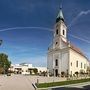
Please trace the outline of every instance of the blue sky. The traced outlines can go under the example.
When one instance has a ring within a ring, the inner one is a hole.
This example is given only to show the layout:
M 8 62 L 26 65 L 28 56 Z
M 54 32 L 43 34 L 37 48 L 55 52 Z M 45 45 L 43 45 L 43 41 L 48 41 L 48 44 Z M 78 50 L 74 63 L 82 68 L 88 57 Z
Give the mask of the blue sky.
M 46 66 L 47 53 L 47 49 L 51 42 L 53 37 L 53 32 L 46 28 L 48 28 L 53 29 L 55 23 L 56 17 L 58 13 L 61 0 L 0 0 L 0 39 L 4 40 L 3 41 L 3 43 L 0 48 L 0 52 L 4 52 L 4 53 L 8 54 L 9 58 L 12 62 L 13 64 L 18 63 L 26 62 L 27 63 L 31 63 L 35 66 Z M 81 48 L 84 53 L 90 58 L 90 18 L 90 0 L 63 0 L 62 3 L 63 11 L 65 19 L 66 24 L 68 27 L 68 37 L 70 41 L 80 48 Z M 13 29 L 7 29 L 9 28 L 15 28 Z M 33 27 L 34 28 L 31 28 L 29 27 Z M 28 27 L 28 28 L 24 28 L 27 27 Z

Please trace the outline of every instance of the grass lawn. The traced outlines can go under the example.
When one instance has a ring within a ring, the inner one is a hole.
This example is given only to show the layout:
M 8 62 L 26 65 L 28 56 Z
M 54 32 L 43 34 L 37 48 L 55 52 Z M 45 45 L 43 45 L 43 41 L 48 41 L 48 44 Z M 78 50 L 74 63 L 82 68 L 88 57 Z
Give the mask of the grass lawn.
M 76 80 L 71 80 L 67 81 L 57 82 L 45 83 L 41 83 L 37 85 L 36 84 L 37 88 L 44 88 L 56 86 L 66 85 L 79 83 L 88 82 L 90 81 L 90 78 L 86 79 L 82 79 Z

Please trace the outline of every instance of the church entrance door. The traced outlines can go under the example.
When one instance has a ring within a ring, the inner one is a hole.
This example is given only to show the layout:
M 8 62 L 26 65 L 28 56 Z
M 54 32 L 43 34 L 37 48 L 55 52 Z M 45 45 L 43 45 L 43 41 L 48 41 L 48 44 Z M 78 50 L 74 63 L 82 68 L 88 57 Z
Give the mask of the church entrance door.
M 56 69 L 55 71 L 55 75 L 57 78 L 58 74 L 58 69 Z

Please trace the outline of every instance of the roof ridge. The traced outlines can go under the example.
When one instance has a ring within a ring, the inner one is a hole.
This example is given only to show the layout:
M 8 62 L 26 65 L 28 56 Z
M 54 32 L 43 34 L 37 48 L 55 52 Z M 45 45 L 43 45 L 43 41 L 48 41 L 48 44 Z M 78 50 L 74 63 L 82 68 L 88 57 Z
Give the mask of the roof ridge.
M 66 42 L 62 40 L 65 44 L 70 45 L 70 48 L 77 52 L 78 53 L 83 56 L 89 61 L 89 60 L 85 53 L 83 53 L 83 51 L 81 49 L 70 42 L 66 41 L 68 42 Z

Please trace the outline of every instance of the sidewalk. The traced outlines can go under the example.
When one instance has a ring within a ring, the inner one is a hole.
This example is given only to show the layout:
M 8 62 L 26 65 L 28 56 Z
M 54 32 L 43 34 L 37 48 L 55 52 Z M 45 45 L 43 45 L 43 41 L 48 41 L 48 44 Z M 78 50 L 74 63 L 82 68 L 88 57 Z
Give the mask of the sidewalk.
M 56 88 L 67 87 L 72 87 L 79 88 L 83 88 L 85 86 L 90 85 L 90 82 L 85 82 L 83 83 L 73 84 L 60 86 L 51 87 L 46 90 L 52 90 Z

